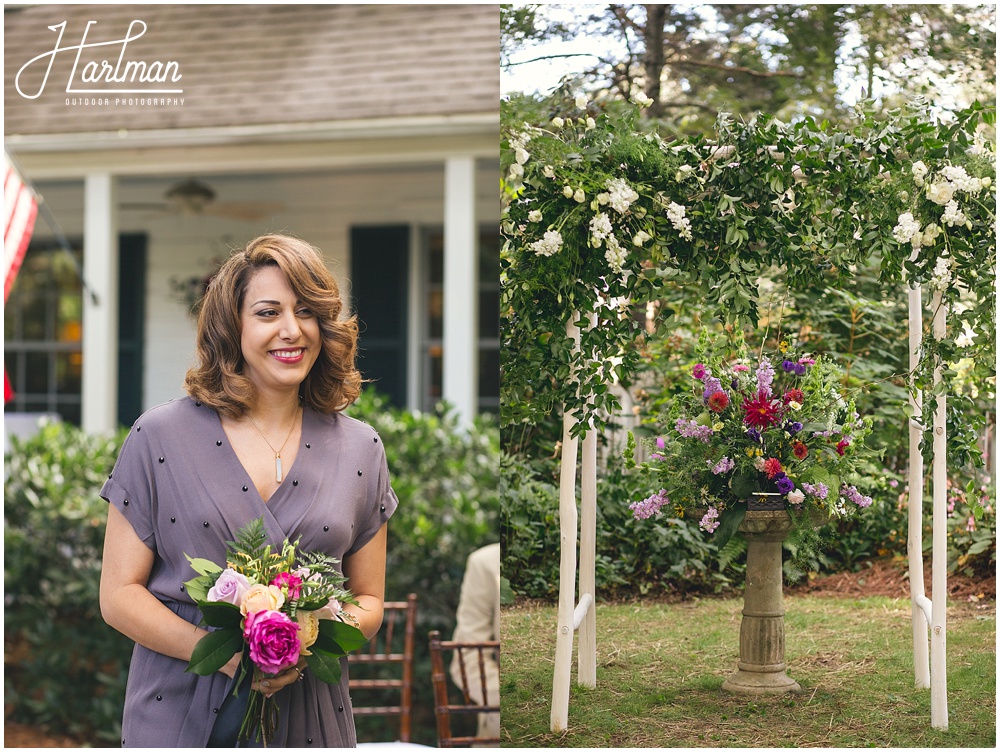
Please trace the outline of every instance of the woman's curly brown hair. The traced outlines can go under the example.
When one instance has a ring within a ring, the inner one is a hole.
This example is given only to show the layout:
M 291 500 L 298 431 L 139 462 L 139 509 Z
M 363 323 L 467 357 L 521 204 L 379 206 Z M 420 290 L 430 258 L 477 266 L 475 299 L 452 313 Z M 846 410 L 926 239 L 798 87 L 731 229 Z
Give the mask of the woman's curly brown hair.
M 257 398 L 256 386 L 244 373 L 245 365 L 241 347 L 241 311 L 248 286 L 254 272 L 268 266 L 276 266 L 283 272 L 299 300 L 311 310 L 318 320 L 322 343 L 318 358 L 299 389 L 303 402 L 320 413 L 331 414 L 348 406 L 359 397 L 362 379 L 355 366 L 358 328 L 355 316 L 339 321 L 342 303 L 335 279 L 326 267 L 318 250 L 304 241 L 283 235 L 272 234 L 259 237 L 231 256 L 210 281 L 198 317 L 197 344 L 198 365 L 186 373 L 185 388 L 191 397 L 230 417 L 238 417 L 253 407 Z

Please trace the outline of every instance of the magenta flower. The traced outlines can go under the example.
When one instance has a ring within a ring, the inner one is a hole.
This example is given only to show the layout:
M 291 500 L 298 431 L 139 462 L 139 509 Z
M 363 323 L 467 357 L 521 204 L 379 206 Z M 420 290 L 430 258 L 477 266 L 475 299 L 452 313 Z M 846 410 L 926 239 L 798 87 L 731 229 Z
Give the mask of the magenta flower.
M 706 368 L 703 364 L 699 363 L 693 367 L 692 373 L 693 377 L 700 380 L 704 379 L 708 372 Z
M 298 635 L 299 625 L 285 614 L 279 611 L 258 611 L 247 614 L 244 625 L 244 637 L 250 648 L 250 656 L 255 665 L 268 674 L 275 674 L 296 664 L 300 656 L 301 646 Z
M 761 390 L 752 398 L 744 399 L 742 406 L 745 412 L 744 423 L 751 427 L 765 429 L 778 422 L 779 417 L 777 401 L 772 401 L 768 392 Z
M 297 599 L 301 595 L 302 587 L 302 580 L 298 575 L 288 572 L 281 572 L 273 579 L 270 584 L 278 587 L 285 591 L 287 598 L 291 600 Z

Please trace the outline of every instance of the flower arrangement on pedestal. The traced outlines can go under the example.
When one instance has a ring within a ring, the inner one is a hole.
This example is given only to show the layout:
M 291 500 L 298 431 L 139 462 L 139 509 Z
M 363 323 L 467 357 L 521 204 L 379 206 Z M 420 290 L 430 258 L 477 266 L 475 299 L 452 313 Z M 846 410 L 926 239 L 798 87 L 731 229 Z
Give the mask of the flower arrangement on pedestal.
M 872 423 L 857 413 L 854 401 L 841 395 L 842 372 L 836 365 L 822 358 L 797 353 L 782 345 L 778 353 L 762 356 L 752 362 L 745 358 L 730 363 L 717 359 L 694 365 L 691 371 L 693 388 L 657 419 L 660 435 L 648 440 L 650 460 L 637 466 L 659 490 L 646 499 L 629 504 L 637 520 L 668 513 L 681 517 L 698 515 L 701 529 L 717 535 L 721 546 L 739 527 L 752 494 L 769 493 L 784 501 L 790 513 L 823 519 L 849 516 L 872 504 L 872 499 L 857 488 L 866 485 L 859 471 L 879 454 L 863 445 Z M 630 435 L 625 464 L 634 468 L 635 441 Z

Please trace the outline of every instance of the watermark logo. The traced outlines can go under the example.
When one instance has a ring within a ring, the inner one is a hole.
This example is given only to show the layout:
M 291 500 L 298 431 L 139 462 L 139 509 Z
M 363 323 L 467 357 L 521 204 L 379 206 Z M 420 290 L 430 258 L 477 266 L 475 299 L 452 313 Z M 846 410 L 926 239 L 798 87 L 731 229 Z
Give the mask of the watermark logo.
M 43 93 L 57 57 L 64 53 L 76 53 L 68 77 L 65 91 L 69 94 L 92 95 L 175 95 L 184 93 L 179 86 L 182 76 L 178 61 L 136 60 L 129 47 L 147 32 L 147 24 L 140 20 L 133 20 L 123 38 L 106 41 L 87 43 L 87 37 L 96 21 L 89 21 L 78 44 L 62 45 L 67 21 L 47 27 L 58 34 L 54 48 L 31 59 L 22 66 L 15 77 L 15 88 L 20 96 L 27 99 L 38 99 Z M 22 75 L 26 78 L 25 87 L 32 85 L 26 80 L 33 78 L 38 90 L 26 92 L 22 87 Z M 112 59 L 97 59 L 110 50 L 95 51 L 99 48 L 110 48 Z M 37 75 L 41 65 L 47 65 L 39 83 Z

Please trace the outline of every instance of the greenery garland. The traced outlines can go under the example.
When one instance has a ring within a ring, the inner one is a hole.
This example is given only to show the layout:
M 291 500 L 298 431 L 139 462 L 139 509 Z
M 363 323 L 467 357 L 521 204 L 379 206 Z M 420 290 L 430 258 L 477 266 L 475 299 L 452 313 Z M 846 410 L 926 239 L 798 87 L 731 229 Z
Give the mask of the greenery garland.
M 994 376 L 995 148 L 991 139 L 996 110 L 979 105 L 935 118 L 920 102 L 906 112 L 881 113 L 859 107 L 855 127 L 843 131 L 809 118 L 788 125 L 764 114 L 748 124 L 720 116 L 712 139 L 690 137 L 669 142 L 636 128 L 642 101 L 618 115 L 604 104 L 582 97 L 556 104 L 558 114 L 545 124 L 523 122 L 514 103 L 502 102 L 503 244 L 501 255 L 502 313 L 502 419 L 506 425 L 536 422 L 561 407 L 579 412 L 578 432 L 620 406 L 607 384 L 629 376 L 638 368 L 637 338 L 665 331 L 664 305 L 651 333 L 633 312 L 648 303 L 690 296 L 703 300 L 730 328 L 735 345 L 758 319 L 758 279 L 777 271 L 790 287 L 850 285 L 855 268 L 873 258 L 881 261 L 880 281 L 898 283 L 905 265 L 909 281 L 943 286 L 942 256 L 948 258 L 944 300 L 958 315 L 943 342 L 925 338 L 917 387 L 928 388 L 934 358 L 950 363 L 970 359 L 980 379 Z M 943 176 L 963 174 L 979 188 L 958 193 L 962 222 L 945 220 Z M 907 212 L 922 234 L 916 244 L 898 227 Z M 577 315 L 583 323 L 578 352 L 565 328 Z M 967 432 L 963 443 L 971 452 L 974 432 Z

